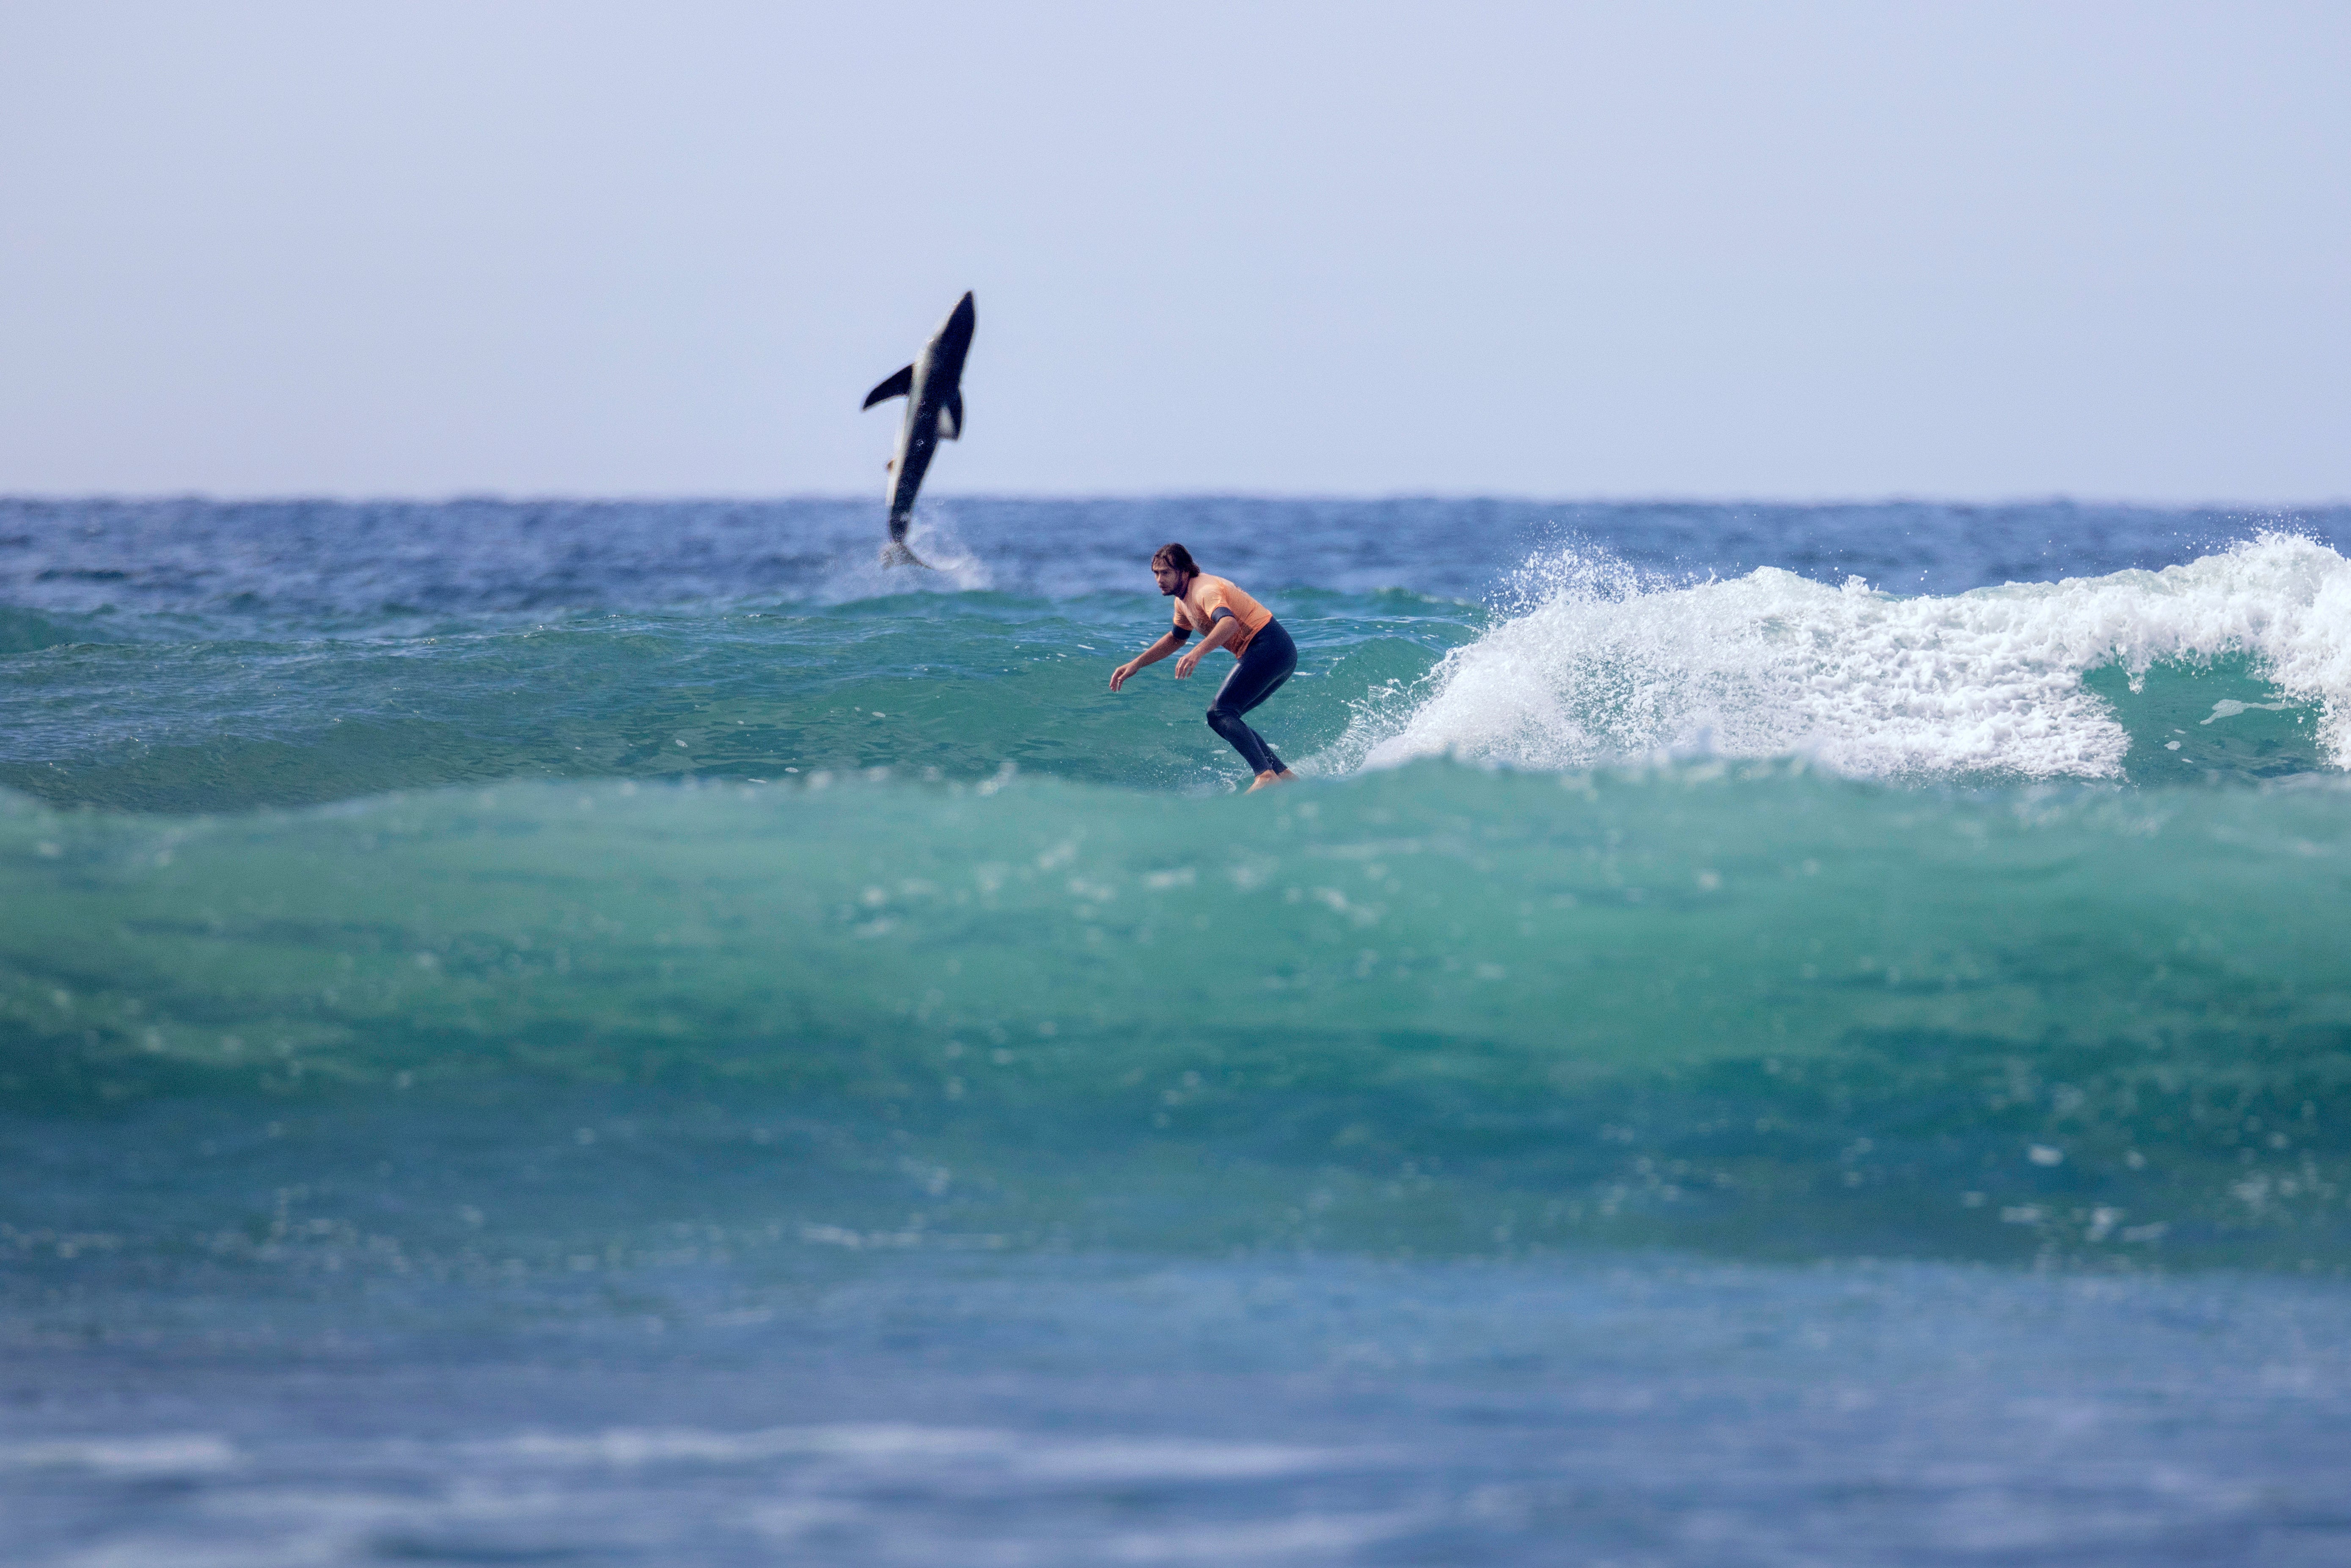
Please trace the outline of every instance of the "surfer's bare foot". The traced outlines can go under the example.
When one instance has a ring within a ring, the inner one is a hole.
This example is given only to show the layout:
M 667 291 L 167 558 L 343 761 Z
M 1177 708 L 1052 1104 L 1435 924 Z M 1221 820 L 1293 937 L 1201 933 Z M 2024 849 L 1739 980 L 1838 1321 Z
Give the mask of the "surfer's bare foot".
M 1251 785 L 1243 792 L 1252 792 L 1294 779 L 1294 775 L 1290 770 L 1284 769 L 1279 772 L 1265 772 L 1257 774 Z

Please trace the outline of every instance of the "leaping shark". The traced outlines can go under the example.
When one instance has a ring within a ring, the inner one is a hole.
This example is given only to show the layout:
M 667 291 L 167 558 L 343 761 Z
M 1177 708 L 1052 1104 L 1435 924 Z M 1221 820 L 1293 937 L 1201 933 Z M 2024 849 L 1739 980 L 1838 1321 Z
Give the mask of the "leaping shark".
M 889 471 L 889 543 L 883 549 L 883 566 L 904 564 L 927 568 L 904 543 L 916 496 L 939 439 L 957 440 L 965 424 L 960 379 L 976 322 L 973 293 L 966 292 L 914 362 L 887 376 L 866 395 L 862 409 L 901 395 L 907 399 L 906 412 Z

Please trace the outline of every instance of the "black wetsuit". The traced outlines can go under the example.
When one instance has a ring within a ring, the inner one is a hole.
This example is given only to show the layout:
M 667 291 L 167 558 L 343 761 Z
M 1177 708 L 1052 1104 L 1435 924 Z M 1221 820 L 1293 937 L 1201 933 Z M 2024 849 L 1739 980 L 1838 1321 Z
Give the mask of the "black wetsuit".
M 1270 697 L 1295 671 L 1298 660 L 1296 644 L 1278 620 L 1272 620 L 1255 633 L 1219 688 L 1206 716 L 1207 723 L 1238 751 L 1254 773 L 1281 772 L 1285 766 L 1242 716 Z M 1219 610 L 1217 620 L 1230 612 Z

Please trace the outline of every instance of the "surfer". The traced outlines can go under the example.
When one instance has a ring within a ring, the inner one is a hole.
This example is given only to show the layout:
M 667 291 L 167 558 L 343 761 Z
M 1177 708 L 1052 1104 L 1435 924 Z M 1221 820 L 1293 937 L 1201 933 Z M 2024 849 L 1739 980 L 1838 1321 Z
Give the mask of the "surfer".
M 1222 684 L 1206 715 L 1207 723 L 1241 755 L 1255 775 L 1249 792 L 1296 777 L 1242 717 L 1267 699 L 1296 671 L 1297 651 L 1291 637 L 1266 608 L 1227 579 L 1202 573 L 1185 545 L 1171 542 L 1154 553 L 1152 570 L 1160 593 L 1175 600 L 1171 630 L 1110 675 L 1110 690 L 1115 694 L 1137 670 L 1173 655 L 1196 630 L 1207 633 L 1201 644 L 1179 657 L 1175 677 L 1187 679 L 1208 652 L 1221 647 L 1236 655 L 1237 665 Z

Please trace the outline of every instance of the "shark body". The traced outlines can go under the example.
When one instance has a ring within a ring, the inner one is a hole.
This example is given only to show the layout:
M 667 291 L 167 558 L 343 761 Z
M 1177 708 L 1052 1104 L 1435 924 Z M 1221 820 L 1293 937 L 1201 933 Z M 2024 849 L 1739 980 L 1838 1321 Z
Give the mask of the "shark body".
M 883 565 L 924 565 L 904 544 L 915 499 L 939 440 L 958 440 L 965 423 L 960 379 L 977 320 L 973 294 L 966 292 L 914 361 L 885 378 L 866 395 L 863 409 L 901 395 L 908 401 L 894 455 L 889 465 L 889 542 L 883 549 Z

